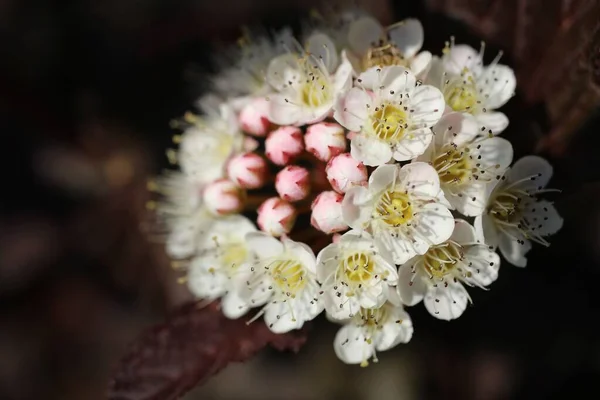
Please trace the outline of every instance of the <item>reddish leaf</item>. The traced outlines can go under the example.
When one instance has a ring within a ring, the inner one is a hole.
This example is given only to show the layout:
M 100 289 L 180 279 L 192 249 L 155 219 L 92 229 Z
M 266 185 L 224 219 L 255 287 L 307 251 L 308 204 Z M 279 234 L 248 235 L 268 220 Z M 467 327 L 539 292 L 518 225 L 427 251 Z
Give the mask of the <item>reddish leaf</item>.
M 231 362 L 239 362 L 247 360 L 264 347 L 270 345 L 279 350 L 290 350 L 297 352 L 307 339 L 303 331 L 281 335 L 272 334 L 261 319 L 247 326 L 247 318 L 229 320 L 221 314 L 218 303 L 213 303 L 201 309 L 197 304 L 187 304 L 172 315 L 169 320 L 148 330 L 133 345 L 130 351 L 121 361 L 109 385 L 108 398 L 112 400 L 169 400 L 178 398 L 219 371 Z

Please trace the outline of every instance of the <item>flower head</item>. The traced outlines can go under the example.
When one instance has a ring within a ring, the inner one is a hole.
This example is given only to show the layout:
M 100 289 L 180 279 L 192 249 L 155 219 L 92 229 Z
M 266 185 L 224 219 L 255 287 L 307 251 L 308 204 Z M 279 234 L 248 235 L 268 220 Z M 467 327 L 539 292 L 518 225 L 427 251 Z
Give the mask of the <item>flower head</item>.
M 436 170 L 439 176 L 441 188 L 452 209 L 456 209 L 465 216 L 476 216 L 481 214 L 486 206 L 487 194 L 487 186 L 501 177 L 512 160 L 513 151 L 510 142 L 481 130 L 476 120 L 470 114 L 456 113 L 450 113 L 443 116 L 433 129 L 435 137 L 428 149 L 418 160 L 429 162 Z
M 275 187 L 277 192 L 282 199 L 292 202 L 301 200 L 307 197 L 310 191 L 310 180 L 309 182 L 310 175 L 308 169 L 295 165 L 288 165 L 277 174 L 275 181 Z
M 551 177 L 553 171 L 551 165 L 541 157 L 535 156 L 526 156 L 517 161 L 496 184 L 490 186 L 487 206 L 483 215 L 476 217 L 475 226 L 490 246 L 499 247 L 500 251 L 507 261 L 514 265 L 522 267 L 526 266 L 527 260 L 525 255 L 531 249 L 531 241 L 547 246 L 550 244 L 545 237 L 554 234 L 562 227 L 563 221 L 552 203 L 547 200 L 539 199 L 538 195 L 551 190 L 545 188 Z
M 297 215 L 296 209 L 288 202 L 278 197 L 273 197 L 266 200 L 259 206 L 258 211 L 257 224 L 261 230 L 268 233 L 273 236 L 281 236 L 289 233 L 292 229 L 295 223 Z
M 347 192 L 342 205 L 342 209 L 345 222 L 354 229 L 367 229 L 372 233 L 379 248 L 391 252 L 395 264 L 401 264 L 418 254 L 424 254 L 430 246 L 441 243 L 450 237 L 454 226 L 454 219 L 448 209 L 440 203 L 441 194 L 438 175 L 434 168 L 425 163 L 417 162 L 401 167 L 394 165 L 384 165 L 379 167 L 370 175 L 368 187 L 354 187 Z
M 311 225 L 318 230 L 328 234 L 343 231 L 349 228 L 348 226 L 344 221 L 342 213 L 342 203 L 344 196 L 334 191 L 324 191 L 319 194 L 311 204 Z
M 438 122 L 444 112 L 444 100 L 442 94 L 434 87 L 417 83 L 415 76 L 406 68 L 399 66 L 383 67 L 374 67 L 361 74 L 357 81 L 359 86 L 351 89 L 344 95 L 340 97 L 335 107 L 335 119 L 346 128 L 356 132 L 351 139 L 351 153 L 354 158 L 370 166 L 377 166 L 389 162 L 392 158 L 398 161 L 407 161 L 420 155 L 428 148 L 433 136 L 430 128 Z
M 268 167 L 264 158 L 255 153 L 242 153 L 232 158 L 227 165 L 227 174 L 229 179 L 234 182 L 237 186 L 248 189 L 256 189 L 262 187 L 265 183 L 268 173 Z
M 277 165 L 282 166 L 287 164 L 304 151 L 304 144 L 301 130 L 299 128 L 291 126 L 285 126 L 277 129 L 269 134 L 265 142 L 265 154 L 270 161 Z
M 369 234 L 355 231 L 349 231 L 341 237 L 338 243 L 332 243 L 320 252 L 317 259 L 317 277 L 322 286 L 326 310 L 333 318 L 342 319 L 349 318 L 360 312 L 360 308 L 372 309 L 381 307 L 388 298 L 388 287 L 397 284 L 398 274 L 390 254 L 377 248 L 373 239 Z
M 313 319 L 324 309 L 319 297 L 319 287 L 316 280 L 315 267 L 315 256 L 311 249 L 306 245 L 287 239 L 280 241 L 264 233 L 251 233 L 245 236 L 247 243 L 252 252 L 251 260 L 243 266 L 243 270 L 236 278 L 239 296 L 248 306 L 255 307 L 264 305 L 259 315 L 264 315 L 265 322 L 274 333 L 281 333 L 300 328 L 305 322 Z
M 499 256 L 489 246 L 477 242 L 474 228 L 464 220 L 456 220 L 454 230 L 451 237 L 443 243 L 433 246 L 423 255 L 418 255 L 401 266 L 399 272 L 398 292 L 404 304 L 413 305 L 424 299 L 425 305 L 430 314 L 439 319 L 448 320 L 457 318 L 465 311 L 469 297 L 463 285 L 480 287 L 484 288 L 497 279 L 500 261 Z
M 346 147 L 346 140 L 344 128 L 337 124 L 326 122 L 322 122 L 308 126 L 306 133 L 304 137 L 306 150 L 312 154 L 321 161 L 327 162 L 333 157 L 345 151 Z
M 343 153 L 332 158 L 327 164 L 326 169 L 327 178 L 333 189 L 340 193 L 344 193 L 352 187 L 357 186 L 362 186 L 366 185 L 368 175 L 367 170 L 363 163 L 360 162 L 353 158 L 350 153 Z
M 246 198 L 246 194 L 245 190 L 239 187 L 232 181 L 225 179 L 219 179 L 207 185 L 204 190 L 203 197 L 204 203 L 207 209 L 214 215 L 228 215 L 237 213 L 243 210 Z

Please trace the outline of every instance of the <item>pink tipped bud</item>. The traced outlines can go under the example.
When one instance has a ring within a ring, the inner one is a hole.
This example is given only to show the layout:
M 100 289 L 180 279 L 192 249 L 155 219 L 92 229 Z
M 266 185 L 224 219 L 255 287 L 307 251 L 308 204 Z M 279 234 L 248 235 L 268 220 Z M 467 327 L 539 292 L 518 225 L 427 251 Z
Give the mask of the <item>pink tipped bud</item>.
M 357 186 L 364 186 L 367 182 L 367 170 L 364 164 L 354 159 L 350 153 L 343 153 L 331 159 L 328 163 L 326 169 L 327 178 L 334 190 L 340 193 L 344 193 L 352 187 Z
M 243 147 L 244 151 L 249 152 L 255 151 L 259 146 L 259 142 L 255 139 L 251 137 L 247 136 L 245 136 L 243 142 Z
M 313 202 L 311 206 L 312 211 L 311 218 L 311 225 L 321 231 L 328 234 L 343 231 L 349 227 L 344 222 L 342 216 L 342 201 L 344 196 L 333 191 L 325 191 L 318 195 Z
M 226 179 L 219 179 L 207 185 L 204 190 L 203 196 L 204 204 L 209 211 L 216 215 L 227 215 L 239 212 L 243 209 L 246 198 L 246 194 L 244 190 L 231 181 Z
M 234 182 L 238 186 L 247 189 L 256 189 L 262 187 L 265 183 L 268 171 L 266 161 L 256 153 L 245 153 L 234 157 L 227 163 L 227 173 L 230 180 Z
M 270 133 L 265 142 L 265 151 L 267 158 L 273 162 L 274 164 L 282 166 L 287 164 L 294 158 L 301 154 L 304 149 L 304 145 L 301 131 L 299 128 L 291 126 L 284 126 Z
M 290 232 L 294 225 L 297 215 L 296 210 L 293 205 L 282 199 L 277 197 L 273 197 L 268 199 L 259 206 L 258 213 L 257 224 L 262 231 L 266 232 L 275 237 L 281 236 Z
M 275 184 L 276 190 L 280 197 L 287 201 L 293 202 L 301 200 L 307 197 L 310 191 L 310 174 L 308 170 L 300 166 L 290 165 L 292 166 L 287 166 L 276 175 Z
M 342 235 L 338 233 L 334 233 L 332 236 L 332 243 L 336 244 L 340 242 Z
M 307 151 L 313 154 L 318 159 L 325 162 L 329 161 L 333 157 L 345 151 L 346 147 L 346 140 L 343 126 L 333 123 L 321 122 L 308 127 L 304 138 Z
M 263 137 L 267 134 L 271 124 L 267 117 L 269 108 L 269 101 L 261 97 L 252 100 L 243 107 L 239 115 L 239 122 L 242 130 L 252 135 L 259 137 Z

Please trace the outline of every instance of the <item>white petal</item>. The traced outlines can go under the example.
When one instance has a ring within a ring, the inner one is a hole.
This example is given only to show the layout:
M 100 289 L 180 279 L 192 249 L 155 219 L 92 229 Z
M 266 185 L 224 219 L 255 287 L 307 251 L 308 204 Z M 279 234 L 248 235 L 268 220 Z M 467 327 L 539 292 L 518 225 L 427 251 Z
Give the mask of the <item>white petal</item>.
M 419 20 L 410 18 L 412 19 L 406 19 L 398 23 L 393 25 L 388 28 L 388 34 L 390 39 L 398 48 L 401 52 L 404 58 L 411 58 L 416 55 L 423 45 L 424 37 L 423 27 Z
M 337 262 L 334 258 L 339 255 L 340 249 L 340 244 L 332 243 L 320 251 L 317 256 L 316 265 L 317 280 L 322 284 L 326 283 L 326 281 L 337 268 Z
M 392 150 L 388 144 L 373 137 L 362 134 L 359 133 L 352 138 L 351 143 L 351 153 L 352 157 L 368 166 L 378 166 L 387 163 L 392 157 Z
M 429 246 L 439 244 L 447 240 L 451 236 L 454 229 L 454 218 L 449 210 L 439 204 L 433 203 L 428 203 L 420 208 L 417 215 L 418 220 L 415 229 L 418 235 L 415 235 L 415 249 L 419 254 L 423 254 Z M 421 244 L 426 244 L 425 250 L 421 250 L 424 246 Z
M 509 121 L 505 114 L 500 112 L 488 111 L 476 115 L 477 122 L 487 130 L 491 130 L 494 135 L 499 134 L 504 131 L 509 124 Z
M 442 93 L 436 87 L 428 85 L 421 85 L 415 89 L 411 96 L 410 106 L 413 111 L 410 115 L 411 124 L 413 128 L 432 127 L 439 121 L 443 114 L 445 109 L 445 101 Z
M 436 145 L 440 147 L 446 144 L 454 143 L 458 146 L 462 146 L 474 140 L 479 133 L 479 127 L 476 120 L 470 115 L 465 113 L 451 112 L 444 115 L 433 128 L 433 132 L 435 133 L 435 139 Z
M 508 173 L 508 177 L 511 183 L 522 179 L 526 180 L 522 185 L 524 187 L 529 187 L 534 188 L 541 187 L 545 187 L 551 178 L 553 173 L 553 169 L 550 163 L 544 159 L 538 156 L 530 155 L 517 160 Z M 535 178 L 527 182 L 527 178 Z
M 221 303 L 221 309 L 224 315 L 228 318 L 232 319 L 236 319 L 247 313 L 250 307 L 246 302 L 241 299 L 235 291 L 230 291 L 222 298 Z
M 196 249 L 197 240 L 196 239 L 198 232 L 194 224 L 188 223 L 181 223 L 174 226 L 173 230 L 169 235 L 166 242 L 166 251 L 169 256 L 176 259 L 186 258 L 192 256 Z
M 269 101 L 268 119 L 272 122 L 279 125 L 289 125 L 294 124 L 302 118 L 303 112 L 303 107 L 296 103 L 296 98 L 283 94 L 275 94 L 268 97 Z
M 386 190 L 397 180 L 396 178 L 399 171 L 399 167 L 394 164 L 388 164 L 380 166 L 372 172 L 369 181 L 369 191 L 374 194 L 382 192 Z
M 352 64 L 348 58 L 346 51 L 344 50 L 342 53 L 342 60 L 340 65 L 337 69 L 333 78 L 335 93 L 336 95 L 344 92 L 350 89 L 352 86 L 353 71 L 354 71 Z
M 363 229 L 368 222 L 370 221 L 372 212 L 371 197 L 369 191 L 363 187 L 353 187 L 346 192 L 342 205 L 342 214 L 344 222 L 349 226 L 355 229 Z
M 335 45 L 329 36 L 319 32 L 312 34 L 308 39 L 305 48 L 308 53 L 310 53 L 315 60 L 321 60 L 329 72 L 333 72 L 338 65 L 339 61 Z
M 338 358 L 345 363 L 350 364 L 358 364 L 369 359 L 373 353 L 373 345 L 368 343 L 362 328 L 352 324 L 347 324 L 340 329 L 337 333 L 334 340 L 334 350 Z
M 293 305 L 291 304 L 280 302 L 275 303 L 269 303 L 265 308 L 264 320 L 267 326 L 272 332 L 280 334 L 281 333 L 285 333 L 302 327 L 304 320 L 296 315 L 292 311 Z
M 413 257 L 417 254 L 413 241 L 403 236 L 391 236 L 390 231 L 387 226 L 383 229 L 375 231 L 375 241 L 378 247 L 387 249 L 391 253 L 395 264 L 403 264 Z
M 371 17 L 362 17 L 351 24 L 349 28 L 348 37 L 348 41 L 352 50 L 356 53 L 361 54 L 366 53 L 368 49 L 379 42 L 379 40 L 384 38 L 384 30 L 378 21 Z
M 444 68 L 447 73 L 455 75 L 460 75 L 464 68 L 468 68 L 472 72 L 476 74 L 480 72 L 482 67 L 481 64 L 481 59 L 478 52 L 468 45 L 455 45 L 444 58 Z
M 524 215 L 536 235 L 546 236 L 554 234 L 562 228 L 563 220 L 558 213 L 554 205 L 546 200 L 542 200 L 528 205 L 524 212 Z
M 375 346 L 378 351 L 384 351 L 390 349 L 399 344 L 409 342 L 413 334 L 413 326 L 409 315 L 400 307 L 396 307 L 390 311 L 391 315 L 389 315 L 388 320 L 383 325 L 381 330 L 375 335 Z
M 259 258 L 264 259 L 280 256 L 284 251 L 284 247 L 282 243 L 275 238 L 267 234 L 260 232 L 253 232 L 246 235 L 246 241 L 248 245 L 256 254 Z
M 475 218 L 474 224 L 477 234 L 477 238 L 487 245 L 495 248 L 498 246 L 499 238 L 499 234 L 498 230 L 495 225 L 492 218 L 488 214 L 484 214 Z
M 498 137 L 493 137 L 480 142 L 478 149 L 473 149 L 473 156 L 477 155 L 481 155 L 481 161 L 483 165 L 494 166 L 493 174 L 502 175 L 511 163 L 513 156 L 513 149 L 511 143 L 505 139 Z M 498 165 L 498 169 L 494 167 Z
M 377 77 L 372 88 L 377 94 L 379 98 L 391 101 L 398 100 L 400 94 L 408 90 L 412 90 L 416 84 L 416 78 L 410 70 L 401 66 L 394 65 L 392 66 L 383 67 L 379 73 L 376 67 L 375 72 Z
M 433 139 L 433 133 L 430 128 L 424 128 L 420 129 L 417 129 L 407 132 L 402 139 L 394 148 L 393 158 L 398 161 L 406 161 L 411 160 L 421 155 L 426 151 Z
M 417 269 L 413 272 L 412 270 L 416 262 L 422 258 L 418 255 L 400 266 L 399 271 L 399 279 L 397 289 L 399 295 L 403 303 L 408 306 L 413 306 L 421 301 L 427 291 L 427 285 L 425 281 L 425 277 L 422 273 L 420 269 Z
M 477 80 L 477 85 L 486 97 L 484 101 L 484 106 L 491 110 L 499 108 L 507 102 L 514 94 L 516 85 L 516 78 L 513 70 L 509 66 L 499 64 L 498 65 L 486 67 L 482 75 Z
M 296 56 L 290 53 L 286 53 L 276 57 L 269 63 L 266 73 L 266 79 L 268 83 L 278 91 L 282 90 L 288 86 L 288 83 L 297 72 L 298 66 L 298 61 Z
M 316 273 L 316 259 L 314 253 L 310 247 L 305 244 L 300 242 L 296 242 L 288 239 L 283 239 L 283 243 L 285 248 L 287 252 L 291 253 L 302 265 L 305 268 L 312 273 Z
M 360 305 L 358 297 L 354 296 L 347 296 L 346 294 L 348 290 L 346 286 L 338 286 L 336 290 L 332 288 L 324 293 L 324 297 L 323 298 L 326 310 L 334 318 L 340 320 L 350 318 L 357 314 L 360 310 L 361 305 Z
M 465 252 L 465 264 L 468 265 L 467 269 L 471 274 L 471 276 L 464 277 L 465 282 L 475 286 L 484 287 L 489 285 L 497 279 L 500 265 L 500 258 L 498 254 L 485 245 L 474 245 L 467 248 Z
M 471 244 L 476 242 L 476 235 L 475 228 L 466 221 L 461 219 L 456 219 L 454 229 L 452 234 L 450 240 L 457 242 L 459 244 Z
M 428 74 L 430 70 L 432 63 L 432 54 L 428 51 L 423 51 L 416 55 L 413 59 L 410 64 L 410 68 L 414 75 L 418 78 L 423 80 Z
M 368 107 L 372 104 L 372 99 L 365 91 L 358 88 L 352 88 L 344 95 L 339 98 L 336 103 L 334 109 L 334 117 L 338 123 L 339 123 L 349 130 L 358 132 L 362 130 L 362 127 L 368 119 Z
M 436 170 L 430 165 L 424 162 L 413 162 L 402 167 L 399 173 L 399 181 L 403 183 L 404 187 L 410 195 L 417 197 L 433 198 L 437 197 L 440 191 L 439 177 Z
M 531 249 L 532 246 L 530 241 L 521 237 L 523 244 L 519 243 L 516 238 L 514 238 L 506 234 L 501 234 L 499 237 L 499 249 L 502 255 L 509 263 L 519 267 L 525 267 L 527 264 L 527 260 L 525 256 Z
M 442 320 L 452 320 L 461 316 L 466 309 L 469 297 L 468 294 L 462 284 L 450 281 L 447 286 L 441 282 L 437 283 L 437 287 L 431 287 L 425 297 L 424 302 L 426 308 L 432 316 Z
M 474 181 L 476 182 L 469 183 L 455 187 L 451 185 L 444 185 L 445 193 L 445 197 L 456 210 L 465 216 L 477 216 L 482 214 L 486 209 L 488 199 L 486 195 L 487 192 L 486 183 Z M 461 196 L 458 195 L 459 192 Z
M 196 297 L 200 298 L 213 300 L 219 297 L 227 291 L 230 285 L 227 277 L 220 269 L 219 261 L 211 257 L 197 257 L 193 262 L 188 272 L 187 278 L 188 288 Z

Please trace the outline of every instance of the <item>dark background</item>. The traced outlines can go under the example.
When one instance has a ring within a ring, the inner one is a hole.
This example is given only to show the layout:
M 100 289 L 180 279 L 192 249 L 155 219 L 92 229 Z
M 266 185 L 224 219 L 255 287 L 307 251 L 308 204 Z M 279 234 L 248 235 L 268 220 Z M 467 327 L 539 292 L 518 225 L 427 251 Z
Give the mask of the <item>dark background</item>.
M 242 24 L 272 27 L 294 24 L 318 1 L 234 0 L 207 1 L 129 0 L 81 1 L 1 0 L 0 5 L 0 127 L 2 131 L 0 219 L 0 399 L 102 399 L 110 373 L 127 346 L 145 327 L 163 319 L 165 314 L 191 298 L 171 268 L 161 246 L 148 232 L 146 179 L 167 166 L 163 151 L 170 143 L 169 121 L 183 114 L 206 87 L 201 75 L 210 69 L 210 51 L 215 44 L 234 41 Z M 416 335 L 410 343 L 380 355 L 381 362 L 366 369 L 344 365 L 336 359 L 331 346 L 336 327 L 320 320 L 311 332 L 308 343 L 297 356 L 268 350 L 249 363 L 233 365 L 188 398 L 259 399 L 556 399 L 596 392 L 600 371 L 600 292 L 600 215 L 599 114 L 600 51 L 595 47 L 598 23 L 588 13 L 599 10 L 597 1 L 505 1 L 500 9 L 497 1 L 376 1 L 362 3 L 386 24 L 408 16 L 420 17 L 426 29 L 425 48 L 438 53 L 450 35 L 477 47 L 481 38 L 488 41 L 487 57 L 493 58 L 499 49 L 505 49 L 504 62 L 514 66 L 519 77 L 518 94 L 504 109 L 512 123 L 503 135 L 513 142 L 517 157 L 531 152 L 546 156 L 556 168 L 552 186 L 564 190 L 555 200 L 566 224 L 550 248 L 534 247 L 526 270 L 504 264 L 499 279 L 488 292 L 471 290 L 474 304 L 459 320 L 449 323 L 432 319 L 420 305 L 410 309 Z M 583 35 L 591 44 L 580 52 Z

